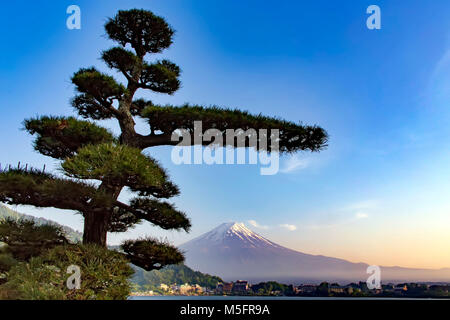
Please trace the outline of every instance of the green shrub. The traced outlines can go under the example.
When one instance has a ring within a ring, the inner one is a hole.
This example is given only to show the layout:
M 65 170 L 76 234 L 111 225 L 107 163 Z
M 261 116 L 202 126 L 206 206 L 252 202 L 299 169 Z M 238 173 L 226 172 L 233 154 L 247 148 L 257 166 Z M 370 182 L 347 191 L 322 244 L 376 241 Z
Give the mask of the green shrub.
M 6 278 L 7 273 L 12 267 L 18 263 L 19 262 L 15 259 L 14 259 L 13 255 L 5 249 L 0 247 L 0 284 L 2 283 L 1 279 Z
M 64 231 L 61 227 L 48 224 L 37 225 L 35 221 L 24 219 L 15 220 L 10 217 L 0 221 L 0 242 L 4 243 L 0 250 L 6 253 L 10 253 L 14 259 L 25 262 L 32 258 L 40 255 L 47 250 L 59 245 L 67 244 L 69 242 L 65 236 Z
M 8 282 L 0 287 L 0 299 L 3 291 L 4 298 L 32 300 L 122 300 L 127 298 L 131 289 L 129 279 L 134 272 L 122 254 L 94 245 L 62 245 L 49 250 L 41 256 L 31 258 L 28 263 L 22 262 L 11 268 L 8 277 Z M 79 290 L 67 288 L 66 282 L 71 274 L 67 274 L 67 268 L 72 265 L 80 266 L 81 272 L 81 286 Z

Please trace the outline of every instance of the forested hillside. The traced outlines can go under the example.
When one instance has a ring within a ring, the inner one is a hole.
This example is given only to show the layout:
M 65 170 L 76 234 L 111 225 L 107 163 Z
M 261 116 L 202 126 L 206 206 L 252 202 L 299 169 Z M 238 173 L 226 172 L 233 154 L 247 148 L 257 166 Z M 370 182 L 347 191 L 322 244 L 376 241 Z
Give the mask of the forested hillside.
M 218 282 L 222 282 L 222 279 L 216 276 L 213 276 L 196 271 L 193 270 L 182 264 L 177 265 L 171 265 L 159 270 L 155 270 L 148 272 L 134 266 L 133 267 L 136 271 L 133 277 L 132 282 L 136 284 L 142 290 L 153 290 L 158 288 L 161 284 L 165 284 L 169 285 L 173 284 L 180 285 L 187 283 L 193 285 L 197 284 L 202 287 L 215 288 Z

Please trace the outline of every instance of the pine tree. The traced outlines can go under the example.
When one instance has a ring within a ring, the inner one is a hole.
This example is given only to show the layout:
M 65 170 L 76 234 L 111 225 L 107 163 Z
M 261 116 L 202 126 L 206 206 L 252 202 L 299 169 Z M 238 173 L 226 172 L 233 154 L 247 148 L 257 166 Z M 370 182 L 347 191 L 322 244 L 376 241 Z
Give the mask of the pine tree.
M 160 53 L 171 45 L 174 31 L 165 20 L 149 11 L 133 9 L 119 12 L 105 24 L 107 36 L 119 45 L 102 53 L 102 59 L 108 67 L 121 73 L 126 80 L 126 84 L 121 84 L 113 77 L 99 71 L 95 67 L 81 69 L 73 75 L 72 80 L 77 92 L 71 103 L 76 112 L 83 118 L 43 116 L 24 120 L 24 128 L 35 137 L 34 148 L 42 154 L 60 160 L 64 177 L 39 170 L 20 167 L 3 170 L 0 174 L 0 202 L 75 210 L 84 216 L 83 242 L 106 246 L 107 232 L 124 232 L 136 223 L 147 221 L 166 230 L 190 230 L 191 224 L 187 216 L 165 200 L 179 194 L 178 188 L 154 159 L 141 151 L 150 147 L 178 144 L 170 138 L 176 129 L 185 129 L 194 135 L 194 121 L 202 121 L 203 129 L 217 128 L 225 138 L 226 129 L 280 129 L 279 150 L 282 154 L 302 150 L 319 151 L 326 146 L 327 134 L 321 127 L 304 125 L 240 111 L 215 107 L 157 105 L 143 99 L 135 99 L 137 91 L 142 89 L 171 95 L 180 88 L 180 68 L 171 61 L 163 60 L 149 62 L 145 59 L 147 55 Z M 132 262 L 148 270 L 183 261 L 183 255 L 174 246 L 149 238 L 125 242 L 122 247 Z M 108 130 L 98 125 L 95 120 L 116 119 L 121 129 L 120 136 L 115 136 Z M 148 136 L 135 132 L 135 117 L 140 117 L 148 122 L 150 128 Z M 137 195 L 126 204 L 117 199 L 125 186 Z M 207 145 L 192 138 L 191 145 L 198 143 Z M 264 149 L 263 144 L 259 143 L 257 149 Z M 98 184 L 85 181 L 98 180 Z

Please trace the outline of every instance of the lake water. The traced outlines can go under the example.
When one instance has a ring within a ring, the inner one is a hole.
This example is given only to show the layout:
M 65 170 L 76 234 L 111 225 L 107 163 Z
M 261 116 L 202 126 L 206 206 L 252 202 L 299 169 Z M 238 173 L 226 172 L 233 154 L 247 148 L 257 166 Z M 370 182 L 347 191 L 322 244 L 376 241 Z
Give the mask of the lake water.
M 128 298 L 128 300 L 180 300 L 201 301 L 216 300 L 220 301 L 233 300 L 430 300 L 430 298 L 386 298 L 364 297 L 358 297 L 354 298 L 350 297 L 283 297 L 243 296 L 133 296 Z

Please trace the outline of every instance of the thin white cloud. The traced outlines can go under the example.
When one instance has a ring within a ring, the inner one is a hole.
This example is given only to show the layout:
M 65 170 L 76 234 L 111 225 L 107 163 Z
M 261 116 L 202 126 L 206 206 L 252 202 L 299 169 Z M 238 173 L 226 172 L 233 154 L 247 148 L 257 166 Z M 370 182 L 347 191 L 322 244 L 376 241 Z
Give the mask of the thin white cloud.
M 353 203 L 343 208 L 344 211 L 352 211 L 369 210 L 374 209 L 378 206 L 378 202 L 374 200 L 365 200 L 367 201 L 362 201 Z
M 369 215 L 367 213 L 363 212 L 357 212 L 355 215 L 356 219 L 364 219 L 369 217 Z
M 257 221 L 253 220 L 248 220 L 248 223 L 252 226 L 256 228 L 263 229 L 269 229 L 269 227 L 268 226 L 260 225 Z
M 439 60 L 435 67 L 433 74 L 433 77 L 442 72 L 450 63 L 450 49 L 448 49 L 442 56 Z
M 429 103 L 433 104 L 435 107 L 440 106 L 443 110 L 447 110 L 448 104 L 448 100 L 450 96 L 450 49 L 448 49 L 443 55 L 436 65 L 435 69 L 429 80 L 429 85 L 428 94 L 430 101 Z
M 290 231 L 294 231 L 298 229 L 297 228 L 295 225 L 289 224 L 281 224 L 280 227 L 284 228 Z
M 256 220 L 248 220 L 248 222 L 251 226 L 259 229 L 263 229 L 265 230 L 273 228 L 277 226 L 271 226 L 263 225 L 259 224 Z M 283 228 L 289 231 L 293 231 L 297 230 L 297 226 L 296 226 L 292 224 L 281 224 L 277 227 Z
M 285 161 L 283 168 L 279 171 L 282 173 L 292 173 L 306 168 L 310 165 L 311 161 L 311 160 L 307 158 L 301 157 L 298 155 L 294 155 Z
M 366 219 L 370 217 L 369 216 L 370 212 L 371 212 L 378 207 L 378 201 L 374 200 L 367 200 L 363 201 L 357 202 L 351 204 L 344 208 L 344 211 L 348 211 L 354 214 L 354 219 L 358 220 L 362 219 Z
M 371 199 L 373 200 L 369 200 L 354 202 L 342 207 L 337 209 L 336 212 L 332 212 L 328 214 L 327 219 L 321 219 L 321 221 L 308 225 L 301 226 L 302 227 L 315 230 L 322 229 L 328 229 L 338 228 L 345 225 L 356 223 L 361 220 L 365 219 L 369 219 L 372 215 L 376 213 L 379 208 L 379 201 Z

